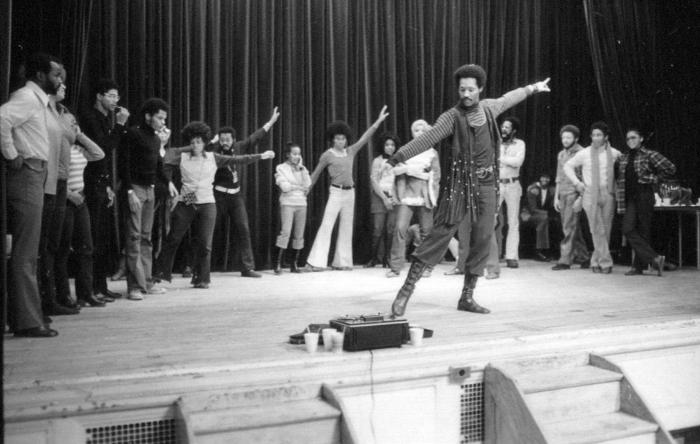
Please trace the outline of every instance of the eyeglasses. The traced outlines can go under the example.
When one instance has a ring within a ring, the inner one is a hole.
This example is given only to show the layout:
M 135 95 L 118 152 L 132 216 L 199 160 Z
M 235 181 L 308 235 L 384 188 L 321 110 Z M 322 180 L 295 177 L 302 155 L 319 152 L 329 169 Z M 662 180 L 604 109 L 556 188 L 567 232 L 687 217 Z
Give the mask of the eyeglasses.
M 104 94 L 105 97 L 112 99 L 119 100 L 120 98 L 121 97 L 117 94 Z

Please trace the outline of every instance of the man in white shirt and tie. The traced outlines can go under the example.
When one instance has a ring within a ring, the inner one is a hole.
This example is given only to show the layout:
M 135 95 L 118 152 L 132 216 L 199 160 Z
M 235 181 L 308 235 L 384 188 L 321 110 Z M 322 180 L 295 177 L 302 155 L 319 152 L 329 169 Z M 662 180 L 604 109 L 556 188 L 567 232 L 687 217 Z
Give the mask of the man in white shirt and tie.
M 515 137 L 520 127 L 520 121 L 515 117 L 506 117 L 501 124 L 501 130 L 502 142 L 500 146 L 499 185 L 499 196 L 498 209 L 505 201 L 506 207 L 508 230 L 507 234 L 505 256 L 507 267 L 512 268 L 518 268 L 519 226 L 520 203 L 522 195 L 522 187 L 519 181 L 519 173 L 525 157 L 525 145 L 524 141 Z

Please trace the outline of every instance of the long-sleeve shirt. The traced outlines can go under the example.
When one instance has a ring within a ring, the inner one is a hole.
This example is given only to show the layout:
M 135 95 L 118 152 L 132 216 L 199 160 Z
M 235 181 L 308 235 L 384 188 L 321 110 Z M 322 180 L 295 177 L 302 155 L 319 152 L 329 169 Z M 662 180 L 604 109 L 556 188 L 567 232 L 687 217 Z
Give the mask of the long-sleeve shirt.
M 221 155 L 230 156 L 237 156 L 255 147 L 259 142 L 265 138 L 267 132 L 264 128 L 260 128 L 244 140 L 235 142 L 228 150 L 223 146 L 218 143 L 213 144 L 207 147 L 207 151 L 214 152 Z M 260 156 L 247 158 L 238 162 L 219 168 L 216 173 L 214 181 L 214 185 L 230 189 L 240 189 L 240 173 L 239 171 L 240 165 L 250 163 L 260 159 Z
M 639 184 L 651 185 L 670 178 L 674 176 L 676 172 L 676 166 L 664 156 L 658 152 L 641 146 L 634 159 L 633 165 L 637 178 Z M 630 167 L 629 162 L 629 153 L 621 155 L 618 165 L 618 174 L 616 194 L 617 206 L 617 212 L 623 214 L 626 209 L 626 170 Z
M 81 192 L 84 188 L 84 171 L 89 161 L 97 161 L 104 158 L 104 151 L 87 137 L 82 142 L 85 146 L 84 148 L 75 144 L 71 146 L 69 172 L 67 180 L 67 189 L 71 192 Z
M 199 156 L 195 156 L 188 152 L 183 152 L 178 156 L 170 157 L 166 160 L 164 170 L 164 175 L 167 181 L 171 181 L 172 177 L 173 169 L 179 167 L 181 175 L 182 186 L 180 191 L 180 195 L 186 195 L 194 192 L 195 204 L 214 203 L 215 201 L 212 185 L 214 182 L 215 176 L 218 169 L 235 165 L 241 163 L 250 162 L 261 158 L 262 154 L 242 155 L 233 155 L 229 156 L 211 152 L 204 152 Z M 181 150 L 185 148 L 180 148 L 176 150 Z
M 558 153 L 557 162 L 557 172 L 555 181 L 559 189 L 561 195 L 574 193 L 576 190 L 574 183 L 568 178 L 564 172 L 564 164 L 578 153 L 583 147 L 577 143 L 568 149 L 563 149 Z M 578 179 L 581 179 L 580 167 L 575 172 Z
M 281 205 L 296 206 L 307 206 L 307 202 L 306 193 L 311 185 L 311 181 L 309 173 L 306 167 L 302 165 L 294 165 L 289 162 L 284 162 L 276 167 L 275 180 L 281 191 L 279 201 Z
M 47 125 L 49 97 L 34 81 L 28 81 L 25 86 L 14 92 L 8 101 L 0 107 L 0 150 L 6 159 L 11 160 L 19 156 L 25 159 L 33 158 L 45 161 L 49 159 L 49 139 Z
M 377 129 L 376 125 L 371 125 L 355 144 L 348 146 L 345 151 L 339 152 L 331 147 L 322 154 L 311 176 L 312 184 L 316 183 L 324 169 L 327 168 L 330 181 L 332 185 L 344 187 L 354 187 L 353 172 L 353 167 L 354 159 L 359 150 L 367 144 Z
M 128 129 L 125 136 L 121 138 L 119 151 L 120 165 L 120 175 L 123 182 L 123 188 L 127 190 L 131 189 L 132 185 L 149 186 L 155 185 L 156 179 L 159 175 L 164 180 L 168 180 L 163 176 L 162 159 L 160 155 L 161 140 L 150 126 L 143 124 Z
M 514 138 L 509 142 L 502 142 L 500 146 L 500 170 L 499 177 L 502 179 L 519 177 L 520 168 L 524 162 L 526 147 L 524 140 Z
M 127 131 L 126 127 L 116 123 L 113 113 L 104 114 L 98 109 L 91 107 L 85 113 L 81 115 L 81 128 L 87 136 L 101 147 L 105 154 L 104 158 L 98 161 L 90 161 L 84 172 L 84 178 L 89 187 L 94 188 L 98 186 L 102 188 L 113 185 L 113 160 L 116 152 L 119 147 L 121 139 Z
M 438 153 L 433 148 L 422 153 L 407 160 L 405 164 L 408 169 L 406 173 L 396 177 L 397 197 L 401 204 L 412 206 L 424 206 L 430 209 L 434 208 L 437 204 L 437 199 L 439 191 L 440 173 L 440 166 Z
M 581 167 L 581 173 L 584 184 L 589 188 L 592 183 L 592 167 L 591 150 L 594 149 L 590 146 L 577 152 L 564 166 L 564 172 L 571 182 L 575 185 L 581 182 L 576 175 L 576 169 Z M 608 172 L 614 175 L 614 165 L 608 165 L 607 159 L 606 148 L 611 150 L 613 163 L 621 156 L 621 152 L 609 145 L 604 149 L 595 148 L 599 151 L 598 157 L 599 161 L 599 167 L 600 187 L 606 186 L 607 182 Z M 614 190 L 607 190 L 612 193 Z
M 456 127 L 456 115 L 453 107 L 439 116 L 432 128 L 403 146 L 395 153 L 390 162 L 394 165 L 429 149 L 438 144 L 442 140 L 454 134 Z M 524 87 L 513 90 L 496 99 L 485 99 L 480 101 L 478 105 L 467 113 L 467 119 L 470 127 L 477 128 L 485 126 L 487 121 L 483 108 L 488 108 L 495 117 L 524 100 L 533 93 L 531 88 Z M 474 157 L 478 156 L 478 148 L 474 153 Z M 487 147 L 492 151 L 496 147 Z M 485 167 L 489 165 L 480 165 Z
M 451 148 L 453 156 L 453 163 L 447 173 L 447 188 L 441 193 L 440 200 L 435 216 L 436 223 L 454 224 L 462 220 L 463 216 L 470 211 L 473 220 L 478 216 L 479 180 L 476 172 L 478 168 L 494 167 L 500 136 L 495 118 L 509 108 L 524 100 L 535 91 L 529 86 L 511 91 L 496 99 L 484 99 L 474 106 L 464 109 L 459 105 L 441 114 L 431 129 L 409 142 L 397 151 L 388 162 L 394 165 L 429 149 L 445 138 L 454 135 Z

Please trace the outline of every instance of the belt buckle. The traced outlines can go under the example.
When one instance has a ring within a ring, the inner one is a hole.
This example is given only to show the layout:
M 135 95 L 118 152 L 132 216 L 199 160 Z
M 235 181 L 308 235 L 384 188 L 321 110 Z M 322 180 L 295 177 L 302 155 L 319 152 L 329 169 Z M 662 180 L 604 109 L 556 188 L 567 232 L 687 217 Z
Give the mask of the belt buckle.
M 488 176 L 490 172 L 488 168 L 487 168 L 480 167 L 476 169 L 476 172 L 477 178 L 481 179 L 485 179 Z

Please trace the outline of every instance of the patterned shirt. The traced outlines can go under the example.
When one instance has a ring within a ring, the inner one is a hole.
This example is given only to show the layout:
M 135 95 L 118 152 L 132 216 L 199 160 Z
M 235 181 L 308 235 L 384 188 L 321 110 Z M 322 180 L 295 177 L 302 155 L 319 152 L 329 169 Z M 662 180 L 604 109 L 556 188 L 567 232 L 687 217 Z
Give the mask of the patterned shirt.
M 664 156 L 658 152 L 641 146 L 634 159 L 634 166 L 638 179 L 638 184 L 656 184 L 660 181 L 670 178 L 676 173 L 676 166 Z M 624 214 L 626 209 L 625 184 L 625 173 L 628 165 L 629 153 L 621 155 L 618 165 L 617 190 L 616 194 L 617 206 L 617 210 L 619 214 Z

